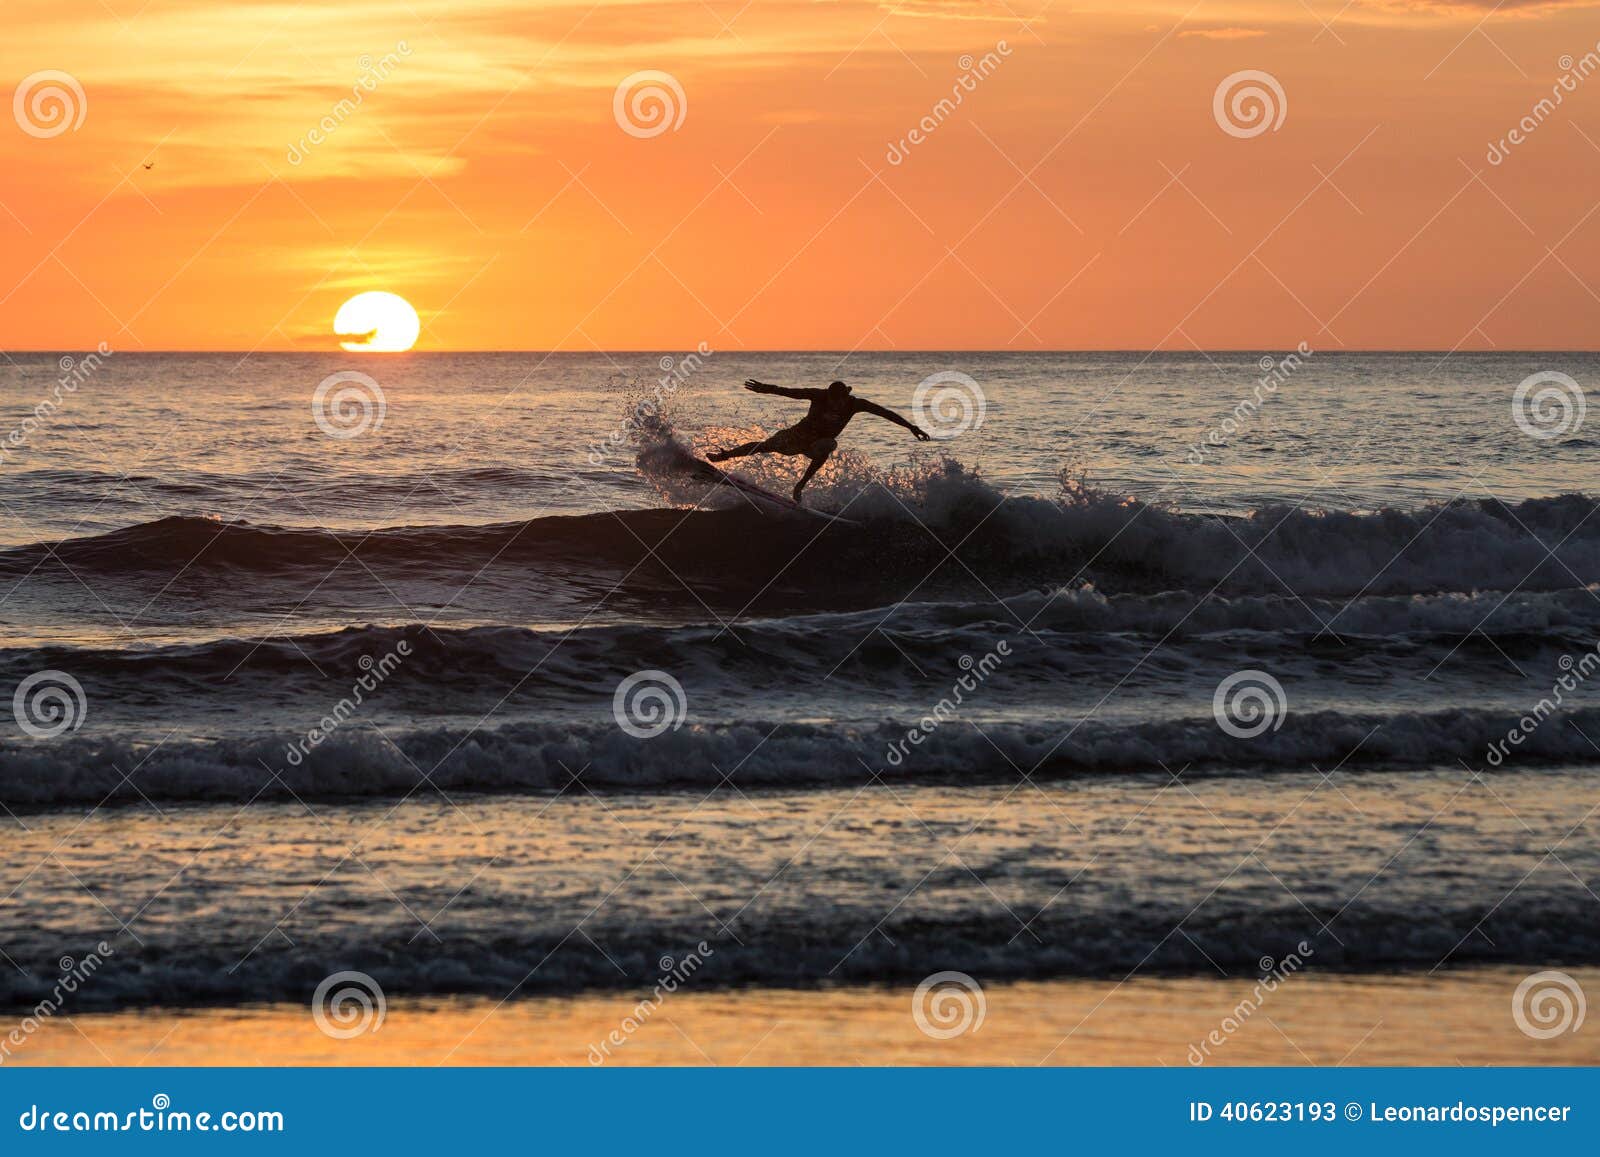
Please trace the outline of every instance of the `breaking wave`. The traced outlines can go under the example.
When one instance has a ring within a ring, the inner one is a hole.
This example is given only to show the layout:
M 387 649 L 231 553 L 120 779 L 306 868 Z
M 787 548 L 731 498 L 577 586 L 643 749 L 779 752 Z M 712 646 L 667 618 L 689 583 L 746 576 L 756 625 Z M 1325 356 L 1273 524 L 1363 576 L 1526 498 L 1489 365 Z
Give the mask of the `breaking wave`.
M 1431 712 L 1290 712 L 1279 728 L 1247 739 L 1227 734 L 1210 716 L 1128 724 L 1066 717 L 1027 723 L 946 721 L 898 760 L 888 754 L 917 718 L 866 723 L 749 722 L 686 725 L 649 740 L 634 739 L 611 722 L 529 722 L 482 728 L 444 727 L 382 732 L 353 724 L 332 734 L 295 765 L 285 760 L 286 735 L 218 740 L 172 738 L 156 744 L 90 736 L 0 747 L 0 801 L 10 806 L 42 806 L 139 800 L 238 801 L 300 797 L 330 799 L 402 796 L 416 791 L 553 792 L 581 783 L 599 791 L 644 791 L 715 787 L 725 780 L 747 789 L 851 787 L 873 782 L 1009 783 L 1025 771 L 1039 778 L 1128 773 L 1185 765 L 1212 774 L 1307 771 L 1315 765 L 1393 769 L 1466 765 L 1483 768 L 1488 746 L 1518 726 L 1521 712 L 1458 708 Z M 1600 708 L 1581 708 L 1545 720 L 1505 759 L 1505 766 L 1596 763 L 1600 754 L 1586 737 L 1600 731 Z
M 757 589 L 778 580 L 812 606 L 828 607 L 835 592 L 908 586 L 925 578 L 936 590 L 955 585 L 1009 596 L 1031 587 L 1092 582 L 1108 592 L 1181 591 L 1319 597 L 1573 588 L 1600 582 L 1600 526 L 1594 498 L 1573 494 L 1512 504 L 1466 500 L 1416 510 L 1345 513 L 1267 506 L 1244 518 L 1185 514 L 1115 496 L 1083 491 L 1064 499 L 1007 496 L 951 461 L 911 480 L 877 479 L 846 494 L 838 486 L 817 495 L 818 505 L 859 523 L 826 525 L 748 508 L 623 510 L 487 525 L 396 527 L 341 532 L 177 515 L 95 536 L 0 551 L 0 575 L 18 576 L 67 569 L 80 574 L 147 576 L 225 572 L 250 577 L 325 571 L 350 558 L 386 574 L 466 579 L 489 565 L 543 572 L 660 567 L 709 590 Z

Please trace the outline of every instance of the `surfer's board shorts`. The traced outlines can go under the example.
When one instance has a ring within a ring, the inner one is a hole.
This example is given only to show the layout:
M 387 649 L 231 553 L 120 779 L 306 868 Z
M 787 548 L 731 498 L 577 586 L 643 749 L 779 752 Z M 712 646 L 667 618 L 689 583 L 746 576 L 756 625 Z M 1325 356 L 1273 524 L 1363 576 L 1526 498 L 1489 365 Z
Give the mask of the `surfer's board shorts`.
M 803 429 L 792 428 L 780 431 L 766 440 L 762 447 L 764 451 L 792 455 L 802 455 L 813 459 L 824 458 L 837 449 L 837 440 L 833 438 L 818 438 Z

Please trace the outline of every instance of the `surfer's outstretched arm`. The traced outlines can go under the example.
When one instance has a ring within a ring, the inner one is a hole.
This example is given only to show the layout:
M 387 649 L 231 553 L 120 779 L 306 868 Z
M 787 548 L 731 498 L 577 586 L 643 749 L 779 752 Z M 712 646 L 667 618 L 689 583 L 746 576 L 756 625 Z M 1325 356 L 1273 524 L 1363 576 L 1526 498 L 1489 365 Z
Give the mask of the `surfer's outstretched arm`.
M 856 407 L 859 411 L 883 418 L 911 431 L 919 440 L 924 441 L 930 440 L 931 436 L 919 426 L 911 422 L 888 408 L 863 400 L 856 400 Z
M 812 400 L 824 392 L 819 390 L 788 388 L 764 383 L 751 379 L 747 379 L 744 384 L 745 388 L 751 392 L 781 396 L 799 400 Z

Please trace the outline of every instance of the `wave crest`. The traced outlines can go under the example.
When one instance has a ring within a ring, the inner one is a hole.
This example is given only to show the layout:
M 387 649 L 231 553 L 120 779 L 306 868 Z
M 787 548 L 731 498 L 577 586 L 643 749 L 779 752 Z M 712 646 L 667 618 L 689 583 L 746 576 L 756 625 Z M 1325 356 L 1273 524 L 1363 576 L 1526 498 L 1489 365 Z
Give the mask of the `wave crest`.
M 266 581 L 311 570 L 324 574 L 352 558 L 378 574 L 465 582 L 491 566 L 501 575 L 533 571 L 558 577 L 620 572 L 625 585 L 694 589 L 709 604 L 747 609 L 755 597 L 815 611 L 915 598 L 1009 596 L 1033 588 L 1093 583 L 1103 591 L 1337 598 L 1502 590 L 1553 591 L 1600 583 L 1600 528 L 1595 499 L 1577 493 L 1513 504 L 1467 500 L 1418 510 L 1339 514 L 1269 506 L 1242 518 L 1188 514 L 1089 489 L 1053 499 L 1007 495 L 948 459 L 926 468 L 825 487 L 822 505 L 861 523 L 828 525 L 758 510 L 731 494 L 732 508 L 623 510 L 486 525 L 399 527 L 343 532 L 179 516 L 90 537 L 0 551 L 0 574 L 96 573 L 147 581 L 220 571 Z M 675 442 L 652 445 L 650 471 L 672 479 L 666 463 L 688 452 Z M 705 484 L 679 479 L 679 499 L 706 498 Z
M 1518 713 L 1483 709 L 1455 710 L 1382 714 L 1325 711 L 1292 713 L 1281 729 L 1243 740 L 1225 733 L 1211 717 L 1132 723 L 1056 720 L 1027 723 L 945 723 L 896 766 L 885 755 L 906 733 L 905 722 L 807 724 L 757 721 L 686 726 L 649 740 L 636 740 L 611 723 L 522 723 L 479 729 L 441 727 L 396 733 L 351 726 L 332 735 L 296 765 L 284 766 L 285 736 L 210 741 L 171 739 L 156 746 L 98 737 L 0 747 L 0 801 L 11 807 L 139 800 L 244 801 L 259 798 L 346 798 L 402 796 L 416 790 L 558 791 L 580 779 L 589 788 L 617 792 L 717 786 L 726 778 L 743 788 L 830 788 L 874 782 L 1007 782 L 1023 770 L 1040 777 L 1150 772 L 1163 766 L 1187 766 L 1224 775 L 1263 769 L 1305 771 L 1317 764 L 1385 768 L 1484 765 L 1487 747 L 1518 725 Z M 1567 711 L 1530 733 L 1505 764 L 1593 763 L 1598 756 L 1584 735 L 1600 729 L 1600 707 Z

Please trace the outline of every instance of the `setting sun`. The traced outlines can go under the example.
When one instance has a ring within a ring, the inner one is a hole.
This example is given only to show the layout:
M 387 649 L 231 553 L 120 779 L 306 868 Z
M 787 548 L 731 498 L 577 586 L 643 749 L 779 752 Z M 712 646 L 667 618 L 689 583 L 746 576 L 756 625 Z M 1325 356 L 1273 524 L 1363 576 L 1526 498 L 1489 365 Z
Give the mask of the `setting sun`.
M 352 352 L 405 352 L 413 347 L 420 333 L 420 321 L 414 308 L 400 296 L 387 292 L 372 291 L 359 294 L 345 302 L 335 317 L 334 328 L 344 350 Z

